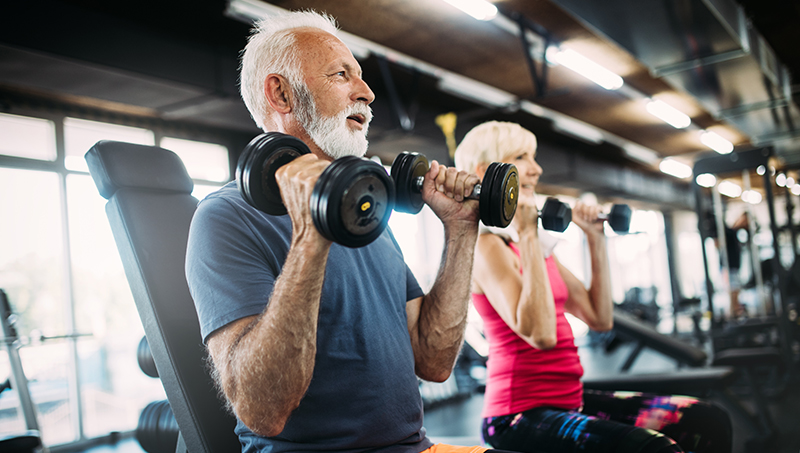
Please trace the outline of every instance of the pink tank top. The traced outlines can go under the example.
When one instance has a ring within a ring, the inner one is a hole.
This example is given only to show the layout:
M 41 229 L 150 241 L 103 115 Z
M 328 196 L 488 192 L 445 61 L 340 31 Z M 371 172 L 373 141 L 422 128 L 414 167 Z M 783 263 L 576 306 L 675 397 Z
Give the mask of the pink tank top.
M 487 367 L 488 375 L 482 417 L 489 417 L 515 414 L 530 409 L 543 406 L 573 409 L 582 406 L 582 384 L 580 380 L 583 373 L 571 328 L 564 314 L 564 304 L 568 297 L 568 289 L 559 272 L 553 255 L 545 259 L 547 271 L 555 302 L 557 343 L 552 350 L 537 350 L 513 332 L 494 309 L 484 294 L 472 294 L 472 302 L 484 321 L 484 332 L 490 346 Z M 514 244 L 509 245 L 519 257 L 519 251 Z

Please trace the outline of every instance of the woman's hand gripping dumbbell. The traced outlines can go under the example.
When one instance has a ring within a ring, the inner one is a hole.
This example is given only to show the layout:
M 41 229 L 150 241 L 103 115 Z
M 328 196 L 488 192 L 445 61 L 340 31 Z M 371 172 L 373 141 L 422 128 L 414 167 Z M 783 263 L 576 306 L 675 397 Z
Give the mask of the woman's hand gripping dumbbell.
M 539 214 L 544 229 L 559 232 L 565 231 L 572 219 L 572 209 L 566 204 L 555 198 L 549 197 L 546 201 Z M 609 213 L 599 213 L 596 219 L 607 221 L 612 230 L 619 234 L 627 233 L 629 230 L 632 211 L 628 205 L 624 204 L 614 204 Z
M 517 169 L 514 165 L 505 163 L 493 163 L 489 166 L 481 183 L 476 185 L 471 194 L 465 198 L 478 200 L 481 221 L 487 226 L 505 227 L 509 225 L 516 211 L 519 189 L 519 181 Z M 424 204 L 422 198 L 422 186 L 424 178 L 430 167 L 427 158 L 423 155 L 417 153 L 403 152 L 393 162 L 390 173 L 395 185 L 395 210 L 408 213 L 415 214 L 419 212 Z
M 314 226 L 322 236 L 329 240 L 348 247 L 359 247 L 369 244 L 381 234 L 387 225 L 393 206 L 394 190 L 393 183 L 383 166 L 367 159 L 353 156 L 348 156 L 335 160 L 324 168 L 318 178 L 310 195 L 309 207 Z M 285 215 L 287 211 L 276 176 L 276 171 L 293 160 L 311 152 L 305 143 L 293 136 L 276 132 L 268 132 L 253 139 L 242 152 L 236 170 L 236 179 L 239 190 L 244 200 L 257 209 L 271 215 Z M 305 205 L 305 200 L 300 200 L 299 205 Z

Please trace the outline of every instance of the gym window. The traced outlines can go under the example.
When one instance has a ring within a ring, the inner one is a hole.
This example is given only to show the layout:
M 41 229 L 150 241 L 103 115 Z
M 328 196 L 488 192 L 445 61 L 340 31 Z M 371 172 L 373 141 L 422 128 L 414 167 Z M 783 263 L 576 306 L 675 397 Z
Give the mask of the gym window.
M 138 367 L 135 350 L 144 333 L 105 213 L 106 200 L 101 197 L 88 173 L 83 154 L 100 139 L 164 146 L 180 155 L 195 183 L 194 197 L 201 198 L 230 180 L 230 159 L 227 147 L 220 144 L 188 139 L 152 128 L 108 123 L 47 113 L 15 114 L 0 113 L 0 214 L 0 286 L 6 293 L 17 317 L 16 326 L 22 344 L 19 351 L 45 445 L 50 447 L 74 443 L 116 432 L 129 433 L 135 429 L 142 409 L 152 401 L 166 399 L 160 381 L 146 376 Z M 26 429 L 15 390 L 0 392 L 0 437 Z M 0 382 L 11 374 L 9 358 L 4 348 L 0 355 Z M 46 340 L 41 338 L 73 334 L 88 335 Z

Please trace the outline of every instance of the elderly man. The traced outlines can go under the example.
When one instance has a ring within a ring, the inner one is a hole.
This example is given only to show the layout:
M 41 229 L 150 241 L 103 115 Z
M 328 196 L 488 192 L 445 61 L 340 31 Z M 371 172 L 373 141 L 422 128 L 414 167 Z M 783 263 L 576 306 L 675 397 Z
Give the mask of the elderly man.
M 314 451 L 364 451 L 419 452 L 430 448 L 457 452 L 456 446 L 432 446 L 422 426 L 422 406 L 416 377 L 443 382 L 450 374 L 461 345 L 466 316 L 473 252 L 478 232 L 478 202 L 463 199 L 479 181 L 475 176 L 433 163 L 424 181 L 423 198 L 444 224 L 446 248 L 438 277 L 430 292 L 424 295 L 405 263 L 400 250 L 388 229 L 373 243 L 355 250 L 331 243 L 316 231 L 310 214 L 309 201 L 313 185 L 324 168 L 336 157 L 365 154 L 373 93 L 361 77 L 360 65 L 336 35 L 337 30 L 332 18 L 309 11 L 265 19 L 258 24 L 242 56 L 241 93 L 256 123 L 264 130 L 283 132 L 300 138 L 313 151 L 280 168 L 276 176 L 289 216 L 270 216 L 247 205 L 232 182 L 205 199 L 198 207 L 191 228 L 185 268 L 218 385 L 238 420 L 237 431 L 245 452 Z M 482 447 L 470 447 L 462 451 L 485 451 Z

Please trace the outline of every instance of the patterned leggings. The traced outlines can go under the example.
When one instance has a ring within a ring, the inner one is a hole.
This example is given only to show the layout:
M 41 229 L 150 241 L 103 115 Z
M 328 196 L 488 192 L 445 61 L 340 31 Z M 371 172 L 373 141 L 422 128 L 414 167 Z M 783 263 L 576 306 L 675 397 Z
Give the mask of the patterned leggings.
M 679 396 L 665 396 L 628 392 L 600 392 L 586 390 L 584 394 L 584 405 L 581 411 L 544 407 L 535 408 L 518 414 L 496 417 L 488 417 L 483 420 L 483 437 L 486 443 L 498 449 L 526 452 L 547 453 L 577 452 L 662 453 L 675 452 L 730 453 L 732 446 L 732 431 L 730 418 L 726 412 L 718 406 L 689 397 Z

